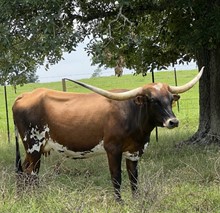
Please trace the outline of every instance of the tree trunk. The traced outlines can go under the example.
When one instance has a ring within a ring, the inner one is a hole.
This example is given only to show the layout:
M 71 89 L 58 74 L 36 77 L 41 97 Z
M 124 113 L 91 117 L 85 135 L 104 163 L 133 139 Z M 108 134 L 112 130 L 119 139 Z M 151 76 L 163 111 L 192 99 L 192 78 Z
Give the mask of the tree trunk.
M 207 49 L 202 49 L 197 52 L 197 56 L 198 66 L 200 70 L 202 66 L 205 66 L 204 72 L 202 78 L 200 79 L 199 92 L 199 103 L 200 107 L 199 122 L 199 126 L 197 131 L 186 143 L 193 144 L 201 144 L 220 143 L 220 45 L 218 48 L 209 50 Z

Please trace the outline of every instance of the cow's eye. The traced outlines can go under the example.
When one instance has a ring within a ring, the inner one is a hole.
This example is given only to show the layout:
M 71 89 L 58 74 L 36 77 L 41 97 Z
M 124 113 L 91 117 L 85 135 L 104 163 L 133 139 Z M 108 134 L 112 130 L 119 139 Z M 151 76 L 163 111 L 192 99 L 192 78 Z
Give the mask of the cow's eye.
M 151 97 L 150 102 L 154 104 L 158 104 L 158 100 L 157 100 L 153 98 L 152 99 Z
M 149 100 L 152 104 L 153 102 L 154 104 L 155 100 L 154 98 L 150 98 Z

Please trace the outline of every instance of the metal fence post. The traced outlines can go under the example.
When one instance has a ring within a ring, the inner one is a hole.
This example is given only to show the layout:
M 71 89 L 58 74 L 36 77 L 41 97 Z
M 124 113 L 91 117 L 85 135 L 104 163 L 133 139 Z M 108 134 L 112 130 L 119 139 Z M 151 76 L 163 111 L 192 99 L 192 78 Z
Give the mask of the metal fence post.
M 8 143 L 10 143 L 10 132 L 9 123 L 8 108 L 7 95 L 7 91 L 6 82 L 4 85 L 4 90 L 5 102 L 6 116 L 7 130 L 8 139 Z

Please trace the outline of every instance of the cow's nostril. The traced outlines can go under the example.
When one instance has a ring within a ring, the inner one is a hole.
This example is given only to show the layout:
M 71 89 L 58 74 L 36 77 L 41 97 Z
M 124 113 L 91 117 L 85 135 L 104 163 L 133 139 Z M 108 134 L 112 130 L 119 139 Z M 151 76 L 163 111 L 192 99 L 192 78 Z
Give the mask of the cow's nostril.
M 164 124 L 164 127 L 166 127 L 170 129 L 173 128 L 178 127 L 179 123 L 178 119 L 174 118 L 170 118 L 172 119 L 168 119 Z
M 170 127 L 177 127 L 179 123 L 180 122 L 176 119 L 170 119 L 169 124 Z
M 172 126 L 176 123 L 171 120 L 169 123 L 170 126 Z
M 173 121 L 169 121 L 169 125 L 172 126 L 173 126 L 174 122 L 173 124 Z

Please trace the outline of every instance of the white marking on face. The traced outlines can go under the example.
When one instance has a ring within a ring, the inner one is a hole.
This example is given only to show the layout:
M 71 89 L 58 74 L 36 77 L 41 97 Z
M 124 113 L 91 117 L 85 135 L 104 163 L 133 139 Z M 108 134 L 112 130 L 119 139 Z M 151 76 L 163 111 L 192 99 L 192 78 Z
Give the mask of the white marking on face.
M 36 127 L 31 129 L 30 136 L 31 140 L 33 137 L 35 140 L 35 144 L 31 147 L 27 149 L 28 154 L 29 153 L 33 153 L 35 151 L 39 152 L 42 145 L 44 145 L 46 141 L 45 138 L 46 140 L 46 136 L 47 132 L 49 135 L 49 128 L 46 124 L 46 126 L 44 126 L 44 129 L 41 133 L 39 130 L 37 126 Z M 27 139 L 27 135 L 24 136 L 26 137 L 22 140 L 26 141 Z
M 153 86 L 156 90 L 160 91 L 163 86 L 161 83 L 157 83 L 157 84 Z
M 46 152 L 51 150 L 52 148 L 55 152 L 56 151 L 63 154 L 68 157 L 73 158 L 85 158 L 92 157 L 94 155 L 100 154 L 104 154 L 105 152 L 105 150 L 103 144 L 104 143 L 103 140 L 93 148 L 91 150 L 79 151 L 74 151 L 70 150 L 66 147 L 58 143 L 57 142 L 50 139 L 50 140 L 47 141 L 44 147 L 44 151 Z
M 123 154 L 125 158 L 130 160 L 133 161 L 138 161 L 140 157 L 139 155 L 139 151 L 131 153 L 128 151 L 124 152 L 123 153 Z

